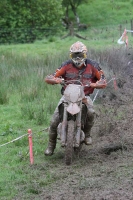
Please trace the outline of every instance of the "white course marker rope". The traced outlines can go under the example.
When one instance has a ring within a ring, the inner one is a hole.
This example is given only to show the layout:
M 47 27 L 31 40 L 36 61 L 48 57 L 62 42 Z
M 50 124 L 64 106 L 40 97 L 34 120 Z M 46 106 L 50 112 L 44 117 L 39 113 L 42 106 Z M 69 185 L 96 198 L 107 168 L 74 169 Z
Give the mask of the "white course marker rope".
M 23 137 L 28 135 L 29 134 L 25 134 L 11 141 L 1 145 L 0 146 L 1 147 L 11 143 L 20 139 Z
M 97 90 L 97 91 L 92 101 L 94 104 L 94 100 L 95 101 L 100 90 Z M 107 83 L 107 84 L 111 82 L 112 80 L 116 80 L 115 76 L 114 78 L 111 78 Z

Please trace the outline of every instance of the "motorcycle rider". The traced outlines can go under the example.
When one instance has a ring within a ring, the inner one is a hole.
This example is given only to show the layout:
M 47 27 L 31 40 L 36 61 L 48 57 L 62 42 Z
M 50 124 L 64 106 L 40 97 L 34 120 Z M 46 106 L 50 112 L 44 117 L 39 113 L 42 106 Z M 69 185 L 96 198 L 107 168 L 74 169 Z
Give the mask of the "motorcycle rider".
M 85 93 L 85 98 L 83 102 L 87 105 L 88 110 L 86 123 L 83 129 L 83 130 L 85 134 L 85 144 L 88 145 L 92 144 L 92 139 L 90 135 L 90 132 L 92 127 L 94 123 L 95 112 L 93 107 L 93 103 L 89 95 L 92 94 L 95 88 L 100 89 L 105 88 L 107 84 L 105 78 L 104 73 L 97 62 L 87 58 L 87 47 L 81 42 L 77 41 L 77 42 L 70 46 L 70 60 L 65 61 L 56 71 L 53 75 L 50 75 L 46 76 L 45 81 L 49 84 L 57 84 L 62 82 L 61 76 L 64 80 L 80 80 L 84 86 L 89 84 L 89 87 L 85 87 L 84 91 Z M 49 131 L 49 141 L 48 146 L 45 152 L 44 153 L 49 156 L 52 155 L 56 146 L 57 132 L 57 128 L 60 122 L 59 117 L 59 115 L 58 106 L 57 107 L 54 113 L 50 124 Z M 61 91 L 63 96 L 64 89 L 64 87 L 63 86 Z M 58 105 L 60 104 L 61 103 L 63 98 L 62 97 Z

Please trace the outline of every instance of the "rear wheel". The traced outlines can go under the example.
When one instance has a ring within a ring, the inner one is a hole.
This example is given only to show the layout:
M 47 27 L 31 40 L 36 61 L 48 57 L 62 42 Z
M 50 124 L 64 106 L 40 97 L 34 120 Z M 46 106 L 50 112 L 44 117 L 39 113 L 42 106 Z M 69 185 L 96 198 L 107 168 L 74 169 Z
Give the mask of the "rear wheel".
M 74 122 L 75 121 L 71 120 L 69 121 L 68 122 L 67 137 L 67 144 L 65 150 L 65 161 L 66 165 L 70 165 L 72 162 L 73 153 L 74 149 L 73 150 L 74 135 Z

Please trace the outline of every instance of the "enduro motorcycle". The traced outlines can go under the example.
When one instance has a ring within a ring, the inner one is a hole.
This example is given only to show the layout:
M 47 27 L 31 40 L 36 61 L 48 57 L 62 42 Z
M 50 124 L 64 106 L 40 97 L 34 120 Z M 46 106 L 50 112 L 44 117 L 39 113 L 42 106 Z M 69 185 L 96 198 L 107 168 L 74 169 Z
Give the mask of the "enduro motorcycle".
M 59 115 L 61 123 L 58 126 L 57 133 L 58 131 L 58 138 L 61 142 L 61 146 L 65 148 L 65 161 L 66 165 L 70 165 L 72 162 L 72 160 L 74 152 L 79 152 L 84 142 L 85 136 L 84 132 L 82 130 L 86 121 L 87 113 L 87 107 L 83 101 L 84 99 L 85 101 L 84 87 L 80 81 L 76 81 L 76 83 L 71 81 L 70 85 L 66 85 L 66 82 L 64 83 L 66 87 L 64 91 L 63 102 L 59 105 L 58 110 L 59 108 Z

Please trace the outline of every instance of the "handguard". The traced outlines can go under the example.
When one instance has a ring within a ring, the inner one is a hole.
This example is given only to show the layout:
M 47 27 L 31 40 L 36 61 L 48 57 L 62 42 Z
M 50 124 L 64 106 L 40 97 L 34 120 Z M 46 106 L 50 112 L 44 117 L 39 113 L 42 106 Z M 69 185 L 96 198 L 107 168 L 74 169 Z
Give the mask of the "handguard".
M 45 81 L 46 83 L 51 84 L 59 84 L 63 81 L 62 80 L 61 78 L 56 78 L 52 75 L 48 75 L 47 77 L 46 75 Z

